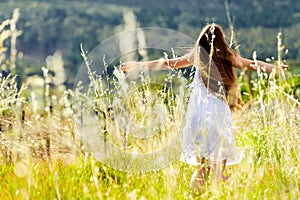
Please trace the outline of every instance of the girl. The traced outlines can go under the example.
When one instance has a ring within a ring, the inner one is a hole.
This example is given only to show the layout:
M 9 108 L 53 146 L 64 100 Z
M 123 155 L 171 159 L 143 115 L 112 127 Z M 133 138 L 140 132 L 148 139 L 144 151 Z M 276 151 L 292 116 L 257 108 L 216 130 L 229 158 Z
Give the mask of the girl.
M 226 41 L 224 32 L 220 26 L 215 24 L 209 24 L 204 27 L 199 36 L 193 49 L 186 55 L 182 57 L 171 59 L 162 59 L 145 62 L 130 62 L 122 63 L 121 68 L 124 71 L 128 71 L 137 67 L 147 67 L 151 69 L 181 68 L 193 65 L 196 69 L 188 106 L 185 126 L 183 130 L 182 160 L 187 163 L 198 166 L 191 179 L 191 189 L 201 191 L 201 186 L 203 186 L 211 169 L 214 175 L 215 180 L 226 180 L 229 178 L 224 174 L 225 166 L 239 163 L 243 155 L 236 147 L 232 127 L 232 120 L 231 111 L 240 107 L 242 102 L 237 92 L 237 79 L 234 68 L 241 68 L 261 70 L 267 72 L 271 72 L 276 66 L 262 61 L 257 61 L 247 59 L 240 56 L 230 48 Z M 280 69 L 286 68 L 289 66 L 283 65 Z

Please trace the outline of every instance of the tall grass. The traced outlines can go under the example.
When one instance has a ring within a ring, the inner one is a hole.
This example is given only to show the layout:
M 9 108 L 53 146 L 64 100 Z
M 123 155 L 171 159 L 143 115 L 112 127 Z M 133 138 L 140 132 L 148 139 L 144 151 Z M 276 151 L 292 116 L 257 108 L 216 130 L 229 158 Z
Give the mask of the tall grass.
M 133 83 L 127 84 L 123 72 L 116 69 L 113 77 L 97 77 L 90 71 L 91 84 L 89 92 L 84 95 L 78 95 L 79 106 L 69 98 L 77 94 L 72 91 L 67 91 L 54 98 L 49 87 L 45 91 L 48 100 L 45 105 L 46 111 L 42 111 L 38 116 L 30 110 L 30 102 L 23 100 L 23 105 L 21 109 L 15 109 L 17 100 L 27 93 L 22 91 L 18 92 L 15 87 L 14 76 L 0 77 L 0 110 L 1 136 L 0 195 L 0 199 L 195 199 L 300 199 L 300 193 L 300 154 L 299 139 L 300 103 L 294 96 L 291 86 L 288 82 L 293 78 L 292 74 L 286 73 L 285 77 L 276 70 L 268 75 L 259 70 L 253 82 L 254 97 L 243 110 L 234 114 L 234 127 L 237 144 L 245 151 L 245 157 L 240 164 L 228 168 L 227 172 L 230 177 L 229 181 L 215 184 L 211 174 L 201 196 L 193 196 L 189 189 L 189 181 L 195 168 L 176 160 L 166 167 L 149 172 L 123 172 L 112 168 L 108 165 L 98 161 L 75 133 L 75 124 L 72 116 L 73 112 L 80 117 L 81 112 L 76 113 L 78 106 L 80 112 L 87 101 L 89 106 L 85 109 L 95 116 L 99 123 L 100 130 L 105 131 L 106 139 L 114 142 L 126 151 L 144 153 L 153 148 L 161 148 L 180 128 L 177 123 L 181 123 L 185 112 L 184 103 L 188 93 L 187 89 L 178 87 L 181 80 L 185 84 L 189 81 L 184 79 L 181 72 L 170 72 L 161 77 L 160 82 L 155 82 L 144 76 L 138 85 Z M 144 127 L 149 124 L 156 127 L 155 133 L 160 133 L 152 139 L 143 138 L 145 129 L 126 130 L 126 120 Z M 159 105 L 159 115 L 164 111 L 166 124 L 161 124 L 159 118 L 156 122 L 153 117 L 156 111 L 152 105 Z M 279 39 L 278 48 L 278 65 L 281 64 L 282 45 Z M 17 127 L 19 116 L 22 110 L 26 111 L 24 120 Z M 141 136 L 142 140 L 135 140 L 127 134 L 133 134 Z M 52 110 L 49 114 L 49 102 L 52 102 Z M 122 121 L 121 116 L 130 118 Z M 109 84 L 103 86 L 103 80 Z

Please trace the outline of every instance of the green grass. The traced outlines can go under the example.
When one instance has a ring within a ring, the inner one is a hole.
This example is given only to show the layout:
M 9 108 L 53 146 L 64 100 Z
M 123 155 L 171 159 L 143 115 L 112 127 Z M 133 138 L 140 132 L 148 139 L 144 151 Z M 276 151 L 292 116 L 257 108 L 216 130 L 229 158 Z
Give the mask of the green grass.
M 30 162 L 26 163 L 18 162 L 12 165 L 1 165 L 1 199 L 99 199 L 187 199 L 192 199 L 193 196 L 189 193 L 189 181 L 193 168 L 182 163 L 176 162 L 164 169 L 154 172 L 142 174 L 135 174 L 116 171 L 99 163 L 90 157 L 78 156 L 74 163 L 64 164 L 60 162 Z M 299 198 L 299 166 L 297 158 L 287 155 L 291 153 L 279 154 L 284 157 L 289 156 L 289 160 L 283 159 L 283 164 L 268 158 L 269 154 L 258 162 L 255 161 L 255 156 L 248 152 L 242 163 L 236 166 L 228 168 L 228 173 L 231 177 L 228 182 L 215 185 L 209 181 L 200 199 L 295 199 Z
M 1 133 L 2 163 L 0 167 L 0 199 L 194 199 L 300 199 L 300 166 L 299 162 L 300 156 L 299 136 L 300 106 L 298 101 L 286 95 L 287 85 L 280 85 L 279 79 L 270 75 L 267 85 L 264 76 L 257 80 L 255 85 L 258 97 L 242 111 L 234 115 L 234 125 L 236 141 L 239 147 L 244 150 L 245 156 L 241 163 L 227 168 L 227 173 L 230 177 L 229 182 L 215 184 L 211 174 L 201 196 L 193 196 L 189 189 L 189 181 L 195 168 L 179 161 L 174 162 L 165 168 L 156 171 L 144 173 L 122 172 L 111 168 L 94 159 L 81 145 L 79 138 L 75 135 L 71 117 L 61 117 L 60 113 L 64 109 L 58 106 L 50 117 L 46 115 L 33 119 L 29 111 L 26 116 L 26 120 L 20 129 L 9 129 Z M 47 150 L 45 140 L 46 133 L 50 133 L 50 157 L 46 155 Z M 6 162 L 5 152 L 10 151 L 11 159 Z M 17 127 L 17 121 L 12 120 L 13 127 Z M 5 150 L 3 141 L 9 141 Z M 25 137 L 20 137 L 20 133 L 15 130 L 20 130 Z

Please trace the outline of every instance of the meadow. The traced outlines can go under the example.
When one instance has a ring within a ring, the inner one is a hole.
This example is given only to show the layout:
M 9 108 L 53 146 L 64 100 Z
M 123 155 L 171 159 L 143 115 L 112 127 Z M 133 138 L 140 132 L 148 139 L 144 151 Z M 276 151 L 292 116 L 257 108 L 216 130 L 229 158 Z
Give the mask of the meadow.
M 184 76 L 181 71 L 171 71 L 163 75 L 159 84 L 153 85 L 153 81 L 144 77 L 138 85 L 129 83 L 125 89 L 126 78 L 123 72 L 115 68 L 115 75 L 103 78 L 95 76 L 89 69 L 89 64 L 86 60 L 86 66 L 91 83 L 89 92 L 83 93 L 78 90 L 68 90 L 62 84 L 64 80 L 59 54 L 53 55 L 42 69 L 43 77 L 29 80 L 23 83 L 21 88 L 17 87 L 18 77 L 14 75 L 17 50 L 14 43 L 19 33 L 13 29 L 1 32 L 0 43 L 0 63 L 13 74 L 0 77 L 0 184 L 0 199 L 7 199 L 300 199 L 300 145 L 300 128 L 299 75 L 288 71 L 283 74 L 275 69 L 270 75 L 259 71 L 254 74 L 252 82 L 252 92 L 248 91 L 246 76 L 240 72 L 240 84 L 245 105 L 241 110 L 233 113 L 236 144 L 244 151 L 245 156 L 240 164 L 228 167 L 227 172 L 230 178 L 227 182 L 215 183 L 211 174 L 201 195 L 195 196 L 189 191 L 189 182 L 195 167 L 187 165 L 177 160 L 173 160 L 166 166 L 144 171 L 114 169 L 108 164 L 99 161 L 93 145 L 89 146 L 89 140 L 84 140 L 78 129 L 83 111 L 93 116 L 99 124 L 98 130 L 105 132 L 105 140 L 113 142 L 121 149 L 128 152 L 137 152 L 141 155 L 167 144 L 168 138 L 177 137 L 176 132 L 180 131 L 180 126 L 184 121 L 185 105 L 188 94 L 187 87 L 179 87 L 188 84 L 190 80 Z M 133 133 L 143 139 L 135 140 L 128 136 L 128 129 L 120 126 L 125 124 L 130 120 L 142 127 L 148 126 L 150 130 L 160 133 L 151 139 L 144 139 L 145 128 Z M 272 61 L 278 65 L 282 62 L 283 46 L 278 33 L 278 49 L 273 49 L 277 59 Z M 158 116 L 164 109 L 166 125 L 158 121 L 153 122 L 153 115 Z M 17 10 L 13 20 L 0 23 L 0 31 L 9 25 L 17 22 Z M 111 105 L 115 115 L 111 118 Z M 104 88 L 103 81 L 110 84 Z M 4 40 L 10 40 L 8 47 Z M 157 114 L 154 108 L 160 106 Z M 50 68 L 54 62 L 56 68 Z M 56 70 L 61 73 L 49 73 Z M 83 58 L 87 58 L 83 52 Z M 147 164 L 152 165 L 151 161 Z

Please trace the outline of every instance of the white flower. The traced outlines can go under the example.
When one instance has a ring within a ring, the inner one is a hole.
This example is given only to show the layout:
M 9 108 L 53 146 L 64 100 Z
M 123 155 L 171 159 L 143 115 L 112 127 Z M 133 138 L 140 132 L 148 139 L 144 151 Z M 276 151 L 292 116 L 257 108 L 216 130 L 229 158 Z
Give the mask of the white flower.
M 119 82 L 120 88 L 122 93 L 125 94 L 127 93 L 129 87 L 127 82 L 126 79 L 124 72 L 120 69 L 119 68 L 115 68 L 114 72 L 112 73 L 115 75 Z

